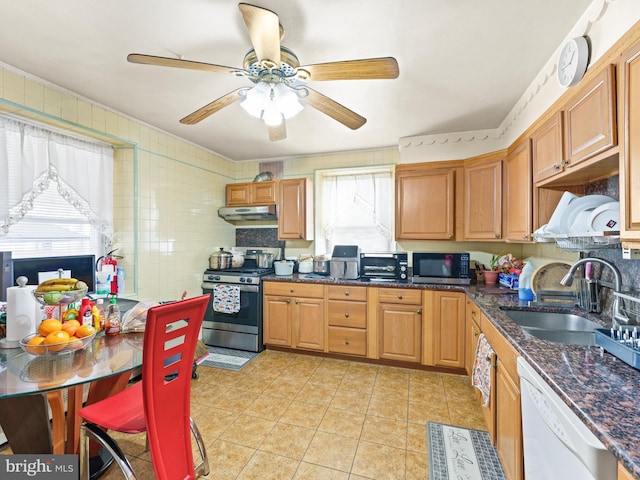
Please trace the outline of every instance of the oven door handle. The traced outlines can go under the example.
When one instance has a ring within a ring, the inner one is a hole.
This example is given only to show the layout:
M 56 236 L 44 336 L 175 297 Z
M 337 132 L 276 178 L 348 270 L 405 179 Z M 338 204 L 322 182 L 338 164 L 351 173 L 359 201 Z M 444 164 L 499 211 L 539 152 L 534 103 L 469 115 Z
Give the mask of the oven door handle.
M 255 285 L 238 285 L 241 292 L 250 292 L 259 293 L 259 286 Z M 234 285 L 236 284 L 222 283 L 202 283 L 202 290 L 209 290 L 213 291 L 216 285 Z

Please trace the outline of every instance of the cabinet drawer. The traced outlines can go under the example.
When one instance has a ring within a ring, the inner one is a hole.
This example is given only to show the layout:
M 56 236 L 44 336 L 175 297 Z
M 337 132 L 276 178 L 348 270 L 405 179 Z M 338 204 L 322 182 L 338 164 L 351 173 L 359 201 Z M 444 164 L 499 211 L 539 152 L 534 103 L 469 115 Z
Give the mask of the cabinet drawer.
M 328 325 L 358 328 L 366 328 L 367 306 L 365 302 L 358 302 L 335 300 L 330 300 L 328 306 Z
M 366 287 L 338 286 L 328 286 L 328 298 L 332 300 L 345 300 L 362 301 L 366 301 L 367 296 L 367 292 Z
M 330 326 L 328 330 L 329 339 L 328 344 L 329 351 L 335 353 L 341 353 L 353 355 L 366 356 L 366 330 L 343 327 Z
M 324 294 L 322 285 L 300 283 L 280 282 L 268 282 L 264 282 L 264 294 L 269 295 L 274 295 L 291 296 L 313 298 L 323 298 Z
M 420 290 L 416 290 L 395 288 L 379 288 L 379 303 L 409 304 L 416 305 L 420 305 L 422 302 L 422 295 Z

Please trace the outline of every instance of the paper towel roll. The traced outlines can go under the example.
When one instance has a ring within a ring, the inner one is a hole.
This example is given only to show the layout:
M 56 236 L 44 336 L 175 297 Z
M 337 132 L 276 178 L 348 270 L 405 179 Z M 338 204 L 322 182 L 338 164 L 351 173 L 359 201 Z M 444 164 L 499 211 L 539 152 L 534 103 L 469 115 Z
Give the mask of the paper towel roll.
M 6 312 L 7 316 L 6 327 L 6 340 L 9 342 L 17 342 L 24 337 L 32 333 L 36 333 L 36 315 L 41 309 L 31 292 L 37 287 L 29 284 L 24 286 L 16 286 L 7 288 L 7 299 Z

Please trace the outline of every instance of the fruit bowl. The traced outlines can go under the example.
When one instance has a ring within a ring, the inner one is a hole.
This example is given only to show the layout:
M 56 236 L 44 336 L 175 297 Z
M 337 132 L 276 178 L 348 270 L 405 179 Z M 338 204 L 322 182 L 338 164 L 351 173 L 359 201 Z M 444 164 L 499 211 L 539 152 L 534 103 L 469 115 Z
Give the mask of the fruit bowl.
M 86 294 L 89 288 L 83 288 L 85 289 L 62 291 L 56 291 L 40 292 L 34 291 L 33 294 L 36 300 L 43 305 L 64 305 L 80 301 Z
M 21 348 L 27 353 L 38 356 L 44 356 L 61 355 L 70 353 L 87 348 L 91 344 L 97 333 L 96 331 L 90 335 L 70 341 L 60 343 L 32 345 L 27 343 L 34 338 L 41 336 L 39 333 L 30 334 L 19 341 Z

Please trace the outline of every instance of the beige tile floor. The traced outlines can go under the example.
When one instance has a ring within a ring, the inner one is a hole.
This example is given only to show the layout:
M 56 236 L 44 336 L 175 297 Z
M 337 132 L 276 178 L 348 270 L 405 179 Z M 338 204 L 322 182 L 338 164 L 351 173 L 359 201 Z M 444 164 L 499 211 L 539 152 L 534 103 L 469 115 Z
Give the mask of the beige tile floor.
M 239 372 L 198 366 L 199 378 L 192 382 L 192 414 L 204 438 L 212 472 L 205 478 L 219 480 L 268 480 L 307 479 L 311 480 L 402 479 L 428 479 L 428 463 L 426 422 L 430 420 L 477 429 L 486 429 L 476 395 L 467 377 L 266 350 Z M 149 455 L 144 449 L 144 436 L 114 436 L 131 460 L 141 479 L 154 479 Z M 123 477 L 114 465 L 103 478 L 113 480 Z

